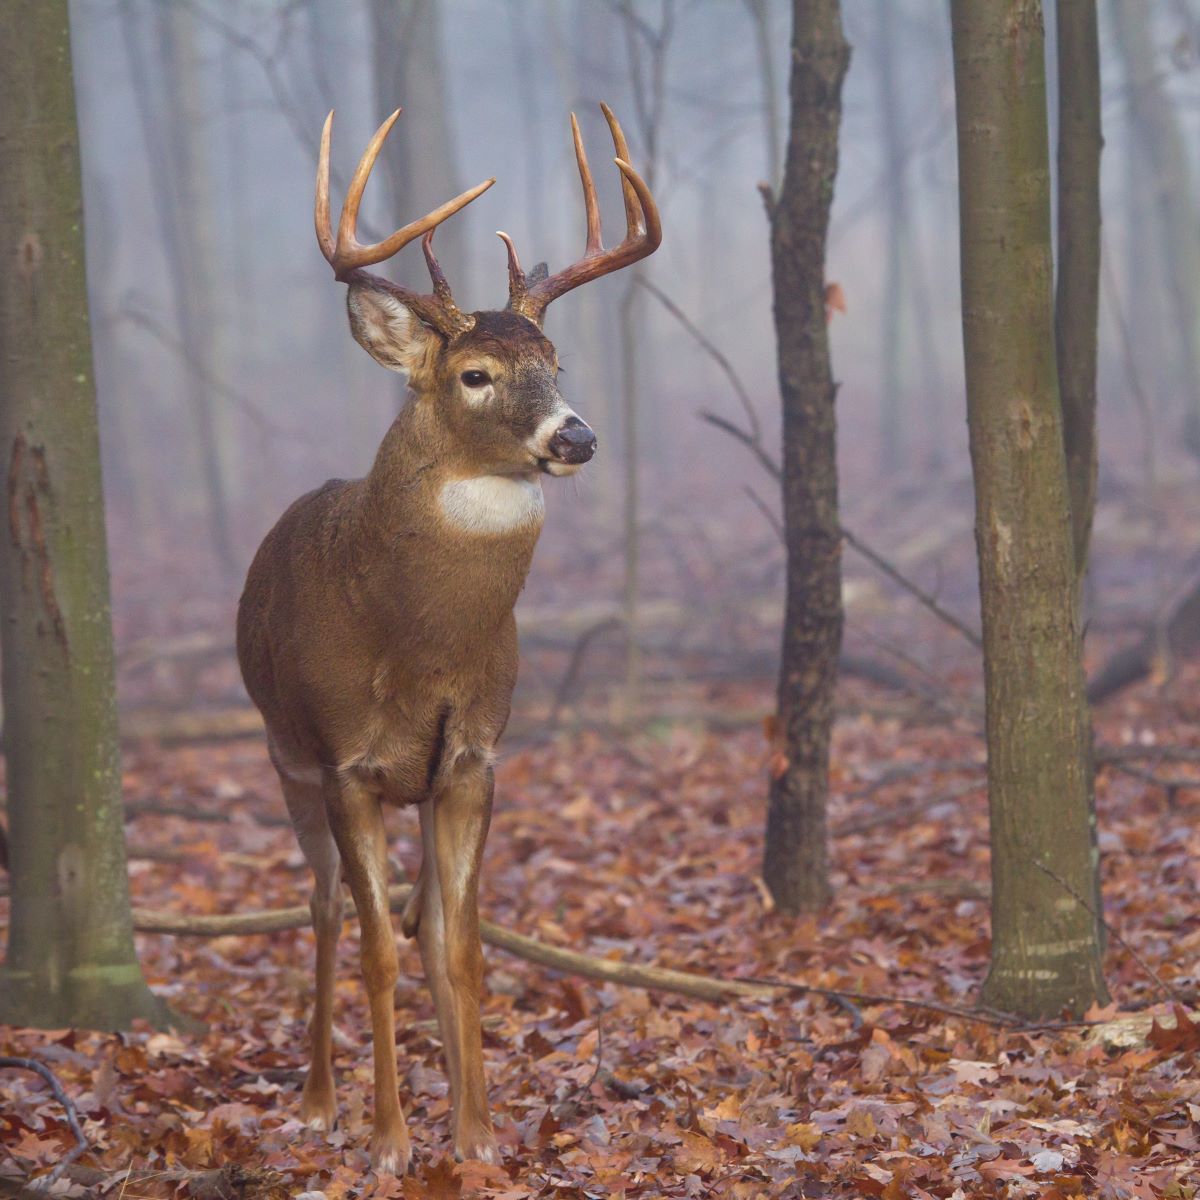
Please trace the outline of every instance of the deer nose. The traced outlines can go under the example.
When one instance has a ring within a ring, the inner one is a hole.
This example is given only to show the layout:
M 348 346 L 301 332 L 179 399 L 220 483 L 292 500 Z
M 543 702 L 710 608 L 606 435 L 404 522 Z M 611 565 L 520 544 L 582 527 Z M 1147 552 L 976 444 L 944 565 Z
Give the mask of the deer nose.
M 579 418 L 573 415 L 554 433 L 549 442 L 548 447 L 550 454 L 560 461 L 570 464 L 580 464 L 589 461 L 595 452 L 597 444 L 594 432 Z

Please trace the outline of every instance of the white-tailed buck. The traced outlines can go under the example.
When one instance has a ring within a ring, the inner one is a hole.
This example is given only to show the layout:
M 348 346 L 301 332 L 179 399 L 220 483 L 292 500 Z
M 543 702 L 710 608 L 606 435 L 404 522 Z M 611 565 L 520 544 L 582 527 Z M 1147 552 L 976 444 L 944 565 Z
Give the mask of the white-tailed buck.
M 400 922 L 406 935 L 416 934 L 445 1049 L 453 1109 L 453 1149 L 458 1158 L 498 1158 L 486 1100 L 479 1011 L 482 967 L 477 907 L 478 873 L 492 807 L 492 754 L 508 718 L 518 659 L 514 610 L 544 518 L 540 476 L 572 474 L 595 453 L 595 435 L 559 396 L 557 352 L 540 330 L 547 305 L 567 291 L 646 257 L 661 241 L 660 219 L 649 190 L 632 166 L 620 125 L 604 105 L 621 175 L 627 234 L 618 247 L 603 249 L 597 199 L 577 121 L 571 120 L 586 209 L 587 241 L 582 259 L 552 276 L 541 265 L 526 275 L 506 234 L 510 297 L 505 311 L 460 312 L 431 249 L 434 228 L 492 186 L 489 179 L 371 246 L 355 237 L 358 208 L 371 168 L 398 112 L 382 123 L 349 184 L 335 239 L 329 222 L 329 152 L 332 112 L 323 129 L 314 215 L 318 241 L 338 280 L 347 284 L 352 335 L 380 364 L 407 376 L 411 393 L 363 480 L 328 482 L 296 501 L 267 535 L 250 568 L 238 615 L 238 655 L 246 687 L 265 718 L 269 749 L 300 844 L 316 879 L 311 904 L 317 947 L 311 1066 L 303 1091 L 301 1116 L 316 1128 L 333 1129 L 337 1112 L 330 1053 L 335 951 L 342 921 L 341 879 L 349 885 L 360 919 L 362 970 L 369 999 L 374 1047 L 374 1125 L 370 1155 L 377 1169 L 403 1173 L 410 1161 L 410 1140 L 398 1100 L 393 1008 L 398 962 L 388 905 L 384 805 L 418 805 L 423 849 L 421 872 Z M 433 294 L 417 294 L 365 271 L 422 236 Z

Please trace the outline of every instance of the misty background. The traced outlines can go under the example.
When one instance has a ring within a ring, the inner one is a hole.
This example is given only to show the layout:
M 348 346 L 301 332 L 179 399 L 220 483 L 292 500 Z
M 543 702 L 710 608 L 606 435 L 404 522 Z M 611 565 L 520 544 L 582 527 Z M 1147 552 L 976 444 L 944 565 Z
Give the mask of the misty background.
M 400 380 L 369 360 L 347 333 L 343 294 L 316 245 L 311 217 L 317 145 L 324 114 L 335 107 L 333 206 L 374 128 L 395 106 L 404 106 L 367 190 L 361 233 L 377 239 L 491 174 L 497 186 L 438 230 L 437 252 L 464 310 L 503 306 L 507 279 L 498 228 L 512 234 L 526 266 L 545 258 L 554 271 L 583 252 L 583 208 L 567 116 L 578 112 L 601 196 L 608 245 L 622 237 L 618 178 L 598 101 L 612 105 L 661 209 L 665 240 L 642 273 L 726 359 L 751 401 L 767 449 L 778 454 L 778 405 L 766 221 L 757 183 L 778 180 L 786 127 L 789 6 L 778 0 L 201 0 L 75 0 L 72 29 L 85 181 L 89 276 L 119 650 L 138 640 L 206 629 L 231 640 L 233 609 L 252 551 L 289 502 L 327 478 L 363 475 L 404 392 Z M 845 31 L 852 46 L 828 263 L 846 310 L 831 313 L 845 522 L 973 624 L 977 621 L 959 305 L 956 159 L 949 12 L 942 0 L 844 0 Z M 746 448 L 699 417 L 706 410 L 746 427 L 750 419 L 724 369 L 682 322 L 626 272 L 573 292 L 553 306 L 545 326 L 565 366 L 564 395 L 600 436 L 598 459 L 571 481 L 547 481 L 547 525 L 522 608 L 599 619 L 619 606 L 623 590 L 624 366 L 632 362 L 638 441 L 639 637 L 664 651 L 664 672 L 774 672 L 783 587 L 775 486 Z M 1093 616 L 1179 585 L 1171 567 L 1200 545 L 1196 477 L 1200 452 L 1200 5 L 1186 0 L 1120 0 L 1101 4 L 1104 254 L 1100 324 L 1100 502 L 1093 559 Z M 887 626 L 912 603 L 847 549 L 848 643 L 898 653 Z M 414 244 L 380 271 L 425 291 L 425 267 Z M 932 623 L 922 662 L 953 661 L 954 634 Z M 1048 69 L 1054 87 L 1053 6 L 1047 3 Z

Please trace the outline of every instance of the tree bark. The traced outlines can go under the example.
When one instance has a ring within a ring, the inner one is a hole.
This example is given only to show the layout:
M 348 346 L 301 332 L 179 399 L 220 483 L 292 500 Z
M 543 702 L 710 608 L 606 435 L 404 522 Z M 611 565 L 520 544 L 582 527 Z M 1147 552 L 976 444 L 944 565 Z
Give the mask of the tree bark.
M 790 84 L 790 125 L 782 189 L 770 206 L 774 308 L 783 414 L 783 509 L 787 546 L 787 592 L 777 699 L 780 748 L 770 787 L 763 867 L 764 878 L 779 909 L 788 915 L 818 909 L 829 899 L 825 816 L 834 692 L 842 630 L 841 566 L 836 459 L 835 401 L 824 300 L 826 239 L 837 167 L 842 84 L 851 52 L 844 38 L 838 0 L 793 0 L 792 66 Z
M 66 0 L 3 0 L 4 27 L 22 34 L 0 41 L 0 244 L 15 250 L 0 273 L 0 361 L 4 368 L 0 437 L 5 529 L 0 541 L 0 600 L 12 899 L 6 958 L 0 973 L 0 1022 L 47 1027 L 127 1028 L 136 1016 L 162 1025 L 169 1013 L 146 987 L 134 950 L 123 837 L 105 530 L 85 279 L 81 179 Z
M 969 434 L 976 493 L 976 526 L 984 639 L 992 873 L 992 959 L 982 998 L 991 1006 L 1032 1019 L 1081 1012 L 1108 997 L 1101 972 L 1100 925 L 1094 907 L 1096 862 L 1089 827 L 1089 726 L 1083 683 L 1071 513 L 1054 347 L 1048 141 L 1041 0 L 951 0 L 959 157 L 963 322 Z
M 1101 129 L 1099 57 L 1096 0 L 1058 0 L 1056 8 L 1057 54 L 1059 81 L 1058 193 L 1058 265 L 1055 304 L 1055 332 L 1076 573 L 1081 582 L 1086 571 L 1097 485 L 1096 385 L 1101 233 L 1100 188 Z

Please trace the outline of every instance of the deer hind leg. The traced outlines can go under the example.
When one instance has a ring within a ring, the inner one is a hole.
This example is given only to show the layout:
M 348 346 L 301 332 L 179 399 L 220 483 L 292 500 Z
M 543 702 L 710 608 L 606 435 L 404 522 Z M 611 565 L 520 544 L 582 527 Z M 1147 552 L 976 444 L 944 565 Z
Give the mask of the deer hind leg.
M 312 1057 L 301 1100 L 300 1118 L 315 1129 L 332 1130 L 336 1125 L 337 1105 L 332 1066 L 332 1022 L 336 951 L 343 921 L 340 856 L 329 827 L 320 783 L 307 781 L 279 769 L 282 789 L 299 843 L 315 878 L 310 907 L 316 939 L 316 990 L 311 1026 Z
M 379 797 L 359 781 L 342 773 L 326 772 L 325 795 L 330 827 L 341 856 L 343 869 L 358 911 L 361 931 L 362 972 L 368 996 L 372 1024 L 374 1071 L 374 1125 L 370 1148 L 372 1165 L 378 1170 L 402 1175 L 408 1168 L 411 1157 L 410 1139 L 398 1099 L 395 1040 L 394 989 L 398 974 L 398 959 L 388 906 L 386 837 Z
M 482 965 L 477 899 L 479 867 L 490 821 L 493 789 L 492 771 L 481 758 L 472 758 L 458 764 L 448 784 L 420 808 L 423 849 L 423 905 L 419 927 L 419 944 L 445 1047 L 453 1109 L 453 1146 L 456 1157 L 497 1162 L 499 1154 L 488 1110 L 483 1067 L 480 1004 Z

